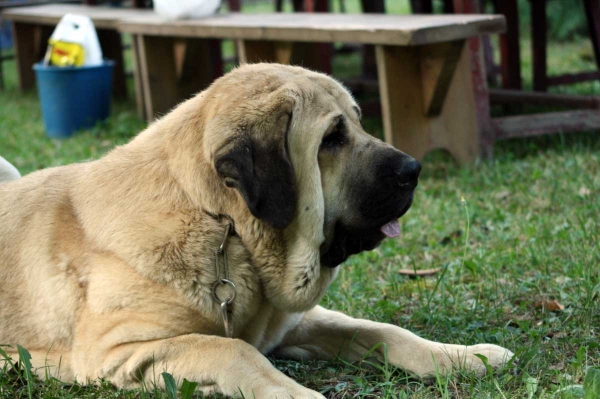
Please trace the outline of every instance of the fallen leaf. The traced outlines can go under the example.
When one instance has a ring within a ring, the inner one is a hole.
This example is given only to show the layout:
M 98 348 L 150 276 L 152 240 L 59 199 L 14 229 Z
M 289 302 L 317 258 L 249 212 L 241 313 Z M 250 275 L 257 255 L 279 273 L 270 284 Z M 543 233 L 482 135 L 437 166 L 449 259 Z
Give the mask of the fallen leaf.
M 528 395 L 528 399 L 532 399 L 534 396 L 538 388 L 538 379 L 537 379 L 533 377 L 528 377 L 524 379 L 525 385 L 526 383 L 526 388 Z
M 561 338 L 566 336 L 568 335 L 564 332 L 548 332 L 545 336 L 548 338 L 552 339 L 556 339 Z
M 509 192 L 511 191 L 505 190 L 496 194 L 495 197 L 498 200 L 502 200 L 508 197 L 513 193 Z
M 560 362 L 554 365 L 549 366 L 548 369 L 551 370 L 555 370 L 559 371 L 563 370 L 565 366 L 563 361 Z
M 424 260 L 428 263 L 432 263 L 433 259 L 433 256 L 428 252 L 424 252 Z
M 591 195 L 591 190 L 588 188 L 584 186 L 582 186 L 579 190 L 578 192 L 579 196 L 584 197 L 589 195 L 590 193 Z
M 549 207 L 551 204 L 550 200 L 546 198 L 541 198 L 537 197 L 533 199 L 531 203 L 532 207 L 540 209 L 544 209 Z
M 450 235 L 444 237 L 440 242 L 440 244 L 445 245 L 446 245 L 462 236 L 462 231 L 460 230 L 455 230 L 457 231 L 453 231 Z
M 398 270 L 398 274 L 405 275 L 411 277 L 422 277 L 431 276 L 436 274 L 443 270 L 441 269 L 443 268 L 435 268 L 431 269 L 416 270 L 412 269 L 402 269 Z
M 533 320 L 533 319 L 532 315 L 528 314 L 521 314 L 523 315 L 518 315 L 513 318 L 518 321 L 529 321 Z
M 534 306 L 537 308 L 542 308 L 549 311 L 563 311 L 565 307 L 556 300 L 544 299 L 546 300 L 542 300 L 535 302 Z
M 571 281 L 572 279 L 572 278 L 564 276 L 559 276 L 555 278 L 556 283 L 561 284 L 565 284 Z

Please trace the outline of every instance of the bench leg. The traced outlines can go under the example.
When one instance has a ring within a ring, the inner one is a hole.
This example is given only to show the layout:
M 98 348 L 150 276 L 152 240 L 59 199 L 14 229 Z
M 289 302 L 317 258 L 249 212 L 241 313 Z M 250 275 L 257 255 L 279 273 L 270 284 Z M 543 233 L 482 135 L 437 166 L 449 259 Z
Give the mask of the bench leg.
M 461 163 L 473 161 L 480 155 L 480 128 L 471 73 L 471 61 L 469 47 L 454 42 L 429 45 L 416 47 L 376 46 L 376 53 L 385 141 L 420 160 L 431 150 L 439 148 L 446 149 Z
M 136 35 L 137 72 L 136 76 L 142 83 L 136 91 L 137 97 L 143 98 L 144 110 L 138 112 L 149 121 L 168 112 L 181 101 L 202 90 L 222 73 L 222 68 L 216 67 L 214 62 L 217 50 L 220 57 L 220 47 L 215 45 L 211 40 L 197 39 L 178 40 L 170 37 Z
M 104 58 L 111 60 L 115 62 L 113 73 L 113 97 L 120 99 L 127 99 L 127 92 L 125 70 L 121 34 L 115 30 L 111 29 L 97 29 L 97 34 Z
M 52 28 L 50 27 L 18 22 L 12 22 L 12 30 L 18 76 L 19 88 L 21 91 L 33 89 L 35 86 L 35 74 L 32 68 L 33 64 L 42 61 L 47 47 L 48 40 L 52 32 Z

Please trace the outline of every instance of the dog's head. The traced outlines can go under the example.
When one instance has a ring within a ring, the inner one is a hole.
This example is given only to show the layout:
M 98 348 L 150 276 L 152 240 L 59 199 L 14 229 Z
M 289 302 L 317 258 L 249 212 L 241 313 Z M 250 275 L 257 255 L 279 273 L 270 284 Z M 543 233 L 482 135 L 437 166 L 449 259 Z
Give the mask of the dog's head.
M 331 270 L 353 254 L 372 249 L 385 237 L 399 235 L 398 219 L 410 208 L 420 169 L 419 163 L 409 156 L 366 133 L 361 126 L 361 111 L 347 90 L 328 76 L 301 68 L 272 64 L 254 64 L 240 67 L 217 81 L 203 94 L 204 132 L 203 149 L 223 187 L 234 193 L 263 228 L 281 232 L 287 271 L 280 271 L 277 278 L 290 280 L 287 295 L 316 283 L 314 292 L 306 294 L 306 301 L 316 301 L 331 277 Z

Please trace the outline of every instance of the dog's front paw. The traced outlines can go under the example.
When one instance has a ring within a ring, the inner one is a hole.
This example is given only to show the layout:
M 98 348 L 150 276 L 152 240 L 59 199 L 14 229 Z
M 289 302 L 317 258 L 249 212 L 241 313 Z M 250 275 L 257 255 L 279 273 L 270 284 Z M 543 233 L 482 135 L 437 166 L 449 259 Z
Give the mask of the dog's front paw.
M 499 346 L 491 344 L 479 344 L 470 346 L 446 346 L 443 350 L 450 359 L 452 363 L 453 368 L 472 370 L 479 375 L 485 374 L 487 370 L 483 360 L 477 355 L 481 355 L 487 358 L 487 363 L 494 369 L 498 369 L 507 364 L 514 354 L 509 350 Z
M 480 370 L 481 365 L 485 367 L 482 360 L 474 355 L 480 354 L 486 357 L 488 363 L 492 368 L 497 369 L 501 368 L 507 364 L 514 356 L 514 353 L 507 349 L 493 344 L 479 344 L 477 345 L 469 346 L 469 353 L 471 357 L 477 357 L 478 362 L 473 361 L 476 371 L 486 372 L 484 370 Z
M 265 387 L 258 390 L 254 390 L 254 398 L 259 399 L 325 399 L 324 396 L 317 392 L 299 385 L 296 387 L 285 387 L 279 386 Z

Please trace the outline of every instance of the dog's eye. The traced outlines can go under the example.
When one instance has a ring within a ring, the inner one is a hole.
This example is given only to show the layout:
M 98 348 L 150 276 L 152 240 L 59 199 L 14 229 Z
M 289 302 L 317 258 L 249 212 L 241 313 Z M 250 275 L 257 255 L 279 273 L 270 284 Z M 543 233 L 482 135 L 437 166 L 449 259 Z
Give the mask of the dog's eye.
M 343 146 L 347 141 L 345 128 L 344 124 L 342 120 L 340 120 L 332 131 L 324 137 L 321 144 L 320 149 L 325 150 L 331 150 Z

